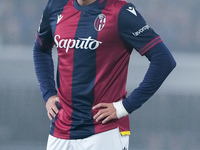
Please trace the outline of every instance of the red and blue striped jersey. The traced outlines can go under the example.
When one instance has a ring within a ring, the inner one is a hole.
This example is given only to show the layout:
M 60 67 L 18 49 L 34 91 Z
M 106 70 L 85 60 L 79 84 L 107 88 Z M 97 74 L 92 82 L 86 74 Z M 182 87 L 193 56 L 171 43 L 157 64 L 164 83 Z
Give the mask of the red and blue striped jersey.
M 60 100 L 59 106 L 60 110 L 53 122 L 50 130 L 50 134 L 56 137 L 64 139 L 79 139 L 87 137 L 91 135 L 119 127 L 121 132 L 130 131 L 128 115 L 118 120 L 114 120 L 104 125 L 100 122 L 96 122 L 93 117 L 97 112 L 97 110 L 92 110 L 93 105 L 103 102 L 110 103 L 115 102 L 122 98 L 124 99 L 127 93 L 125 88 L 126 84 L 129 58 L 133 48 L 143 55 L 150 49 L 162 41 L 158 35 L 147 24 L 133 4 L 127 2 L 122 0 L 97 0 L 93 3 L 87 6 L 81 6 L 74 0 L 49 0 L 49 1 L 44 11 L 40 26 L 38 31 L 35 49 L 42 49 L 44 54 L 49 54 L 53 44 L 57 47 L 58 56 L 57 89 Z M 48 70 L 52 70 L 52 63 L 49 68 L 47 67 L 44 72 L 48 78 L 39 81 L 41 90 L 45 101 L 51 96 L 56 94 L 53 73 L 49 73 Z M 47 60 L 52 61 L 50 56 Z M 43 53 L 41 55 L 37 57 L 43 57 Z M 43 74 L 38 75 L 43 77 Z

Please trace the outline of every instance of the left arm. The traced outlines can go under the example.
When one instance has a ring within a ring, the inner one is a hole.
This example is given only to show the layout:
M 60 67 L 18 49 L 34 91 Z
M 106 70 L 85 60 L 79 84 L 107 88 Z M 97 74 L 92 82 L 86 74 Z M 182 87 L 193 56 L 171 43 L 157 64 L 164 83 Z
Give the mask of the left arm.
M 114 119 L 120 118 L 127 115 L 131 113 L 140 107 L 156 92 L 167 77 L 174 68 L 176 65 L 176 63 L 173 57 L 163 42 L 161 42 L 148 51 L 145 55 L 148 59 L 149 59 L 150 63 L 149 67 L 143 80 L 140 84 L 138 88 L 133 91 L 128 98 L 124 99 L 121 104 L 121 102 L 116 102 L 117 104 L 117 108 L 115 102 L 114 104 L 110 103 L 100 103 L 93 107 L 93 109 L 103 108 L 93 117 L 98 121 L 103 120 L 102 123 L 106 123 L 111 120 Z M 125 110 L 122 109 L 125 108 Z
M 127 5 L 123 6 L 119 14 L 119 19 L 118 23 L 120 35 L 125 42 L 129 45 L 136 49 L 141 55 L 145 55 L 150 62 L 149 68 L 148 69 L 143 80 L 140 84 L 139 87 L 134 90 L 130 95 L 130 96 L 122 101 L 108 104 L 104 103 L 98 104 L 92 108 L 96 109 L 103 108 L 93 117 L 98 121 L 103 120 L 103 123 L 106 123 L 111 120 L 120 118 L 129 114 L 140 107 L 157 91 L 164 81 L 176 65 L 176 63 L 173 57 L 168 49 L 157 34 L 148 26 L 143 18 L 137 10 L 136 10 L 134 5 L 130 4 L 125 4 Z M 131 13 L 130 11 L 131 8 Z
M 131 93 L 129 97 L 123 100 L 123 105 L 129 114 L 133 112 L 135 110 L 142 106 L 142 104 L 146 102 L 159 88 L 170 73 L 175 67 L 176 65 L 176 63 L 173 57 L 163 42 L 161 42 L 155 46 L 144 55 L 149 59 L 150 63 L 149 67 L 143 80 L 140 84 L 138 88 L 137 88 Z

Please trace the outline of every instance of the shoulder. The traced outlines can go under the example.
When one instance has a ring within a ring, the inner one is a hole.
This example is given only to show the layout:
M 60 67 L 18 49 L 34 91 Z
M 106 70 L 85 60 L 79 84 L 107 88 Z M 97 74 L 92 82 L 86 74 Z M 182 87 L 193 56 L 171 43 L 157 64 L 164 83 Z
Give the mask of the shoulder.
M 127 4 L 128 2 L 125 0 L 114 0 L 114 4 L 115 6 L 120 8 Z
M 128 3 L 124 4 L 121 8 L 120 12 L 124 13 L 122 12 L 126 13 L 130 13 L 131 12 L 132 14 L 135 9 L 136 11 L 136 6 L 135 8 L 134 4 L 130 3 Z
M 119 16 L 120 17 L 122 16 L 128 19 L 127 17 L 132 16 L 132 14 L 135 14 L 135 12 L 138 13 L 135 6 L 133 5 L 135 4 L 129 3 L 125 0 L 107 0 L 107 8 L 112 11 L 116 13 L 115 14 Z
M 48 0 L 47 7 L 49 10 L 51 8 L 52 4 L 53 2 L 54 4 L 56 0 Z
M 61 8 L 65 6 L 69 1 L 71 5 L 73 4 L 73 0 L 48 0 L 47 8 L 49 11 L 53 11 L 59 8 Z
M 107 5 L 106 3 L 107 7 L 110 7 L 108 8 L 114 11 L 119 10 L 123 7 L 123 6 L 127 4 L 127 1 L 125 0 L 107 0 Z
M 44 10 L 44 14 L 49 14 L 49 13 L 52 3 L 54 0 L 48 0 L 48 1 Z
M 63 0 L 48 0 L 47 7 L 47 9 L 51 10 L 57 6 L 55 5 L 57 5 Z
M 135 25 L 139 23 L 146 24 L 145 20 L 144 19 L 140 13 L 138 11 L 135 6 L 131 3 L 128 3 L 126 4 L 120 9 L 119 14 L 119 20 L 123 20 L 123 22 L 128 22 L 132 24 L 132 25 L 135 24 Z
M 57 20 L 57 16 L 61 14 L 64 8 L 67 4 L 70 5 L 72 5 L 73 0 L 48 0 L 48 2 L 43 12 L 43 18 L 49 19 L 49 21 L 55 21 L 55 16 L 56 18 Z

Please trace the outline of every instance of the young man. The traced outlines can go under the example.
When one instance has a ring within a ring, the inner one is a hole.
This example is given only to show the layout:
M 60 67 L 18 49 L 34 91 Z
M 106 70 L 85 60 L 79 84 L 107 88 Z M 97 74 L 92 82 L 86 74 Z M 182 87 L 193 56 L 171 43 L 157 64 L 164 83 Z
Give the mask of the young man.
M 128 149 L 128 143 L 130 131 L 128 114 L 137 109 L 153 95 L 158 89 L 171 71 L 172 71 L 176 64 L 171 54 L 160 38 L 149 25 L 148 26 L 133 4 L 120 0 L 49 0 L 44 12 L 38 32 L 34 48 L 34 61 L 36 74 L 40 83 L 40 87 L 46 106 L 48 117 L 52 122 L 47 146 L 47 150 L 123 150 Z M 129 59 L 132 49 L 134 49 L 149 59 L 150 64 L 144 79 L 138 87 L 126 98 L 127 91 L 125 90 Z M 53 62 L 51 52 L 53 44 L 56 45 L 58 53 L 57 90 L 55 88 Z

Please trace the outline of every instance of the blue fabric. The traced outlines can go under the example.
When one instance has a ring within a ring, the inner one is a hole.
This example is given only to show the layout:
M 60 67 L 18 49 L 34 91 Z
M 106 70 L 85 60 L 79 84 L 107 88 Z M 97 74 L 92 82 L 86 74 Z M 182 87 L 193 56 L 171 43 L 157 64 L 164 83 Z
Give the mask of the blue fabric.
M 71 127 L 70 138 L 74 139 L 79 136 L 81 138 L 87 137 L 94 134 L 95 133 L 95 129 L 92 112 L 92 108 L 94 101 L 94 95 L 93 88 L 95 83 L 96 71 L 96 51 L 91 51 L 90 49 L 86 50 L 85 50 L 74 48 L 73 63 L 73 67 L 72 88 L 72 101 L 73 111 L 71 115 L 72 120 Z M 91 39 L 96 39 L 97 37 L 98 32 L 95 30 L 93 26 L 88 26 L 84 25 L 85 23 L 86 22 L 94 22 L 94 21 L 96 17 L 95 15 L 89 15 L 83 12 L 82 12 L 79 20 L 76 32 L 75 37 L 88 37 L 92 35 Z M 82 125 L 87 123 L 87 126 Z M 84 26 L 84 31 L 82 30 L 83 26 Z M 80 109 L 75 109 L 75 108 L 79 108 Z M 87 120 L 87 122 L 83 121 Z M 90 74 L 87 73 L 89 72 Z
M 118 28 L 120 36 L 125 42 L 128 45 L 136 50 L 142 55 L 144 54 L 139 52 L 139 51 L 151 41 L 159 36 L 150 26 L 148 26 L 146 22 L 139 12 L 137 10 L 133 4 L 129 3 L 122 7 L 119 13 L 118 20 Z M 129 11 L 134 10 L 136 13 L 136 15 L 135 15 Z
M 55 88 L 54 73 L 53 58 L 52 60 L 51 48 L 44 50 L 40 45 L 36 39 L 33 52 L 33 56 L 35 69 L 36 75 L 38 79 L 40 86 L 40 88 L 44 101 L 47 102 L 48 98 L 52 96 L 57 94 L 57 92 Z
M 140 83 L 139 87 L 134 90 L 130 95 L 130 96 L 126 98 L 123 102 L 123 104 L 128 113 L 131 113 L 140 107 L 155 93 L 167 77 L 171 71 L 175 68 L 176 64 L 176 63 L 173 57 L 163 42 L 161 42 L 152 48 L 146 53 L 145 52 L 145 56 L 149 59 L 150 63 L 148 70 L 145 76 L 143 81 Z

